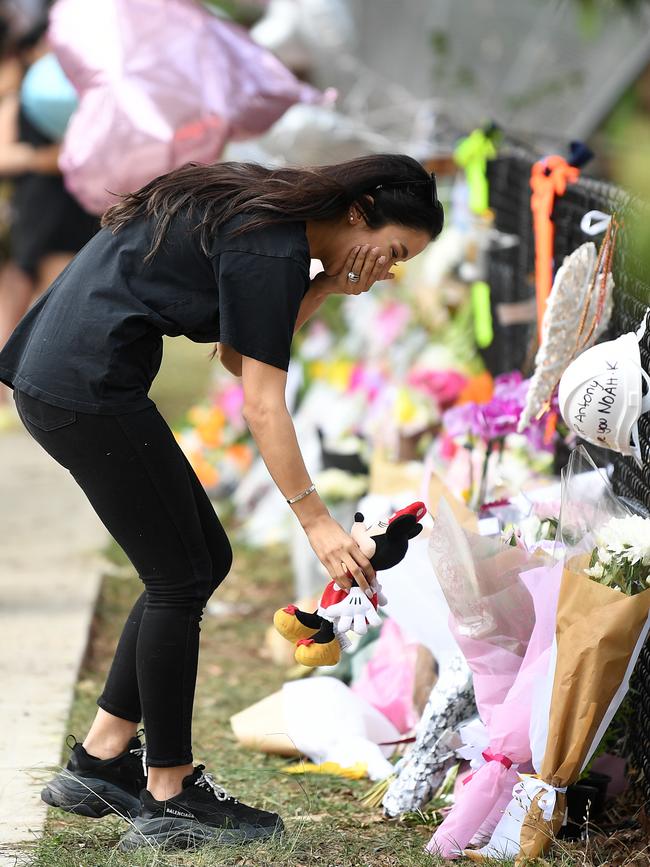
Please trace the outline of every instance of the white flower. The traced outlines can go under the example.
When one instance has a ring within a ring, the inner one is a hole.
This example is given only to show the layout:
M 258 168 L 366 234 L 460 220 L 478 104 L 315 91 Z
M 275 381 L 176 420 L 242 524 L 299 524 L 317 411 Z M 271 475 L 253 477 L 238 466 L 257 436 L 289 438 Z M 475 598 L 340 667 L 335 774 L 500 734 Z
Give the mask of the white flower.
M 603 577 L 604 573 L 603 565 L 597 562 L 593 567 L 585 570 L 585 574 L 595 579 L 599 579 Z
M 347 501 L 356 501 L 367 492 L 368 484 L 368 477 L 363 475 L 355 475 L 337 468 L 329 468 L 318 473 L 315 480 L 316 486 L 319 493 L 324 499 L 332 502 Z
M 535 515 L 531 515 L 519 521 L 515 528 L 516 536 L 522 540 L 525 546 L 528 550 L 532 549 L 540 537 L 539 533 L 541 525 L 540 519 Z
M 650 565 L 650 520 L 636 515 L 623 518 L 612 518 L 600 528 L 596 535 L 599 551 L 599 558 L 604 562 L 610 562 L 601 556 L 600 549 L 606 549 L 615 559 L 633 564 L 641 562 L 645 565 Z
M 612 559 L 612 555 L 607 549 L 603 547 L 599 547 L 597 551 L 597 556 L 599 561 L 604 565 L 606 565 L 610 563 Z

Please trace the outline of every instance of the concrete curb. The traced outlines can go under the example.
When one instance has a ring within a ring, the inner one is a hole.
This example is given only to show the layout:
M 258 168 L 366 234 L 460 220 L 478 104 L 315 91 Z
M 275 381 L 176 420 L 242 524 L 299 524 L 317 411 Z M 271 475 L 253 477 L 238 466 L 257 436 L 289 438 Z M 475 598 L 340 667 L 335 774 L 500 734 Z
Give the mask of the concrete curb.
M 71 476 L 51 459 L 24 431 L 0 434 L 0 698 L 0 865 L 20 864 L 21 845 L 41 835 L 48 807 L 39 799 L 42 783 L 60 763 L 61 749 L 78 673 L 87 645 L 92 618 L 101 582 L 102 562 L 97 553 L 107 542 L 107 533 Z

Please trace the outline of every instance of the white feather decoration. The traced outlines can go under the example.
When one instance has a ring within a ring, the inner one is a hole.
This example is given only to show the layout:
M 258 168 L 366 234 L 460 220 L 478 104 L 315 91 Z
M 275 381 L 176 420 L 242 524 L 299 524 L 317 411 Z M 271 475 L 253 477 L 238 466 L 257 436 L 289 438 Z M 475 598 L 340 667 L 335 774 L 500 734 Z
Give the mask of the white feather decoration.
M 550 400 L 554 389 L 567 367 L 576 356 L 593 344 L 608 325 L 612 312 L 613 279 L 611 273 L 607 276 L 604 305 L 601 318 L 587 343 L 583 345 L 583 338 L 578 334 L 590 286 L 592 282 L 598 258 L 594 242 L 586 242 L 567 256 L 556 274 L 543 318 L 541 343 L 535 359 L 535 368 L 527 395 L 526 405 L 519 422 L 518 429 L 521 433 L 543 410 Z M 589 300 L 585 318 L 585 328 L 588 333 L 597 311 L 600 292 L 600 276 Z

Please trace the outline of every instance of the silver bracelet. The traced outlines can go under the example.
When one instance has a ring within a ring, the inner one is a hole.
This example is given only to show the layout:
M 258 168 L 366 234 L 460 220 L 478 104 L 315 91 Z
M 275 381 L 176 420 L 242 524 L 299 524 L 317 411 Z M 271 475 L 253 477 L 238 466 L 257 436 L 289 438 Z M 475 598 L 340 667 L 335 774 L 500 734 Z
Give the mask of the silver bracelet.
M 309 487 L 294 497 L 286 499 L 286 502 L 291 505 L 301 500 L 316 490 L 315 484 L 312 483 Z

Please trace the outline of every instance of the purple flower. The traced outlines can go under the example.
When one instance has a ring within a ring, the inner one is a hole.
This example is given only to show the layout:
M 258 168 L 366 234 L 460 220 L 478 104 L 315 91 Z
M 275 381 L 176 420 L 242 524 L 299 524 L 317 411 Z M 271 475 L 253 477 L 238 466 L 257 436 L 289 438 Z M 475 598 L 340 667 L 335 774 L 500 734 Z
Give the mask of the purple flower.
M 515 432 L 526 402 L 526 397 L 529 386 L 529 380 L 524 380 L 519 370 L 495 377 L 495 386 L 493 398 L 483 407 L 485 422 L 485 435 L 487 439 L 503 437 Z
M 487 442 L 505 437 L 516 432 L 519 420 L 524 408 L 530 381 L 524 380 L 520 372 L 514 371 L 495 378 L 494 395 L 488 403 L 480 404 L 468 403 L 448 410 L 443 417 L 443 423 L 449 436 L 460 437 L 475 436 Z M 525 434 L 533 448 L 538 449 L 548 448 L 550 444 L 544 443 L 546 416 L 538 421 L 533 421 L 526 430 Z
M 517 400 L 515 396 L 511 395 L 507 397 L 495 396 L 490 402 L 481 408 L 484 422 L 484 438 L 489 440 L 504 437 L 516 431 L 518 422 L 523 408 L 522 404 Z
M 466 403 L 448 410 L 443 414 L 443 425 L 448 435 L 454 438 L 461 438 L 470 436 L 483 437 L 483 425 L 480 412 L 482 408 L 478 404 L 472 403 Z
M 528 381 L 524 381 L 520 371 L 512 371 L 497 376 L 494 380 L 494 396 L 497 397 L 511 392 L 521 386 L 523 382 L 526 382 L 526 391 L 528 387 Z

